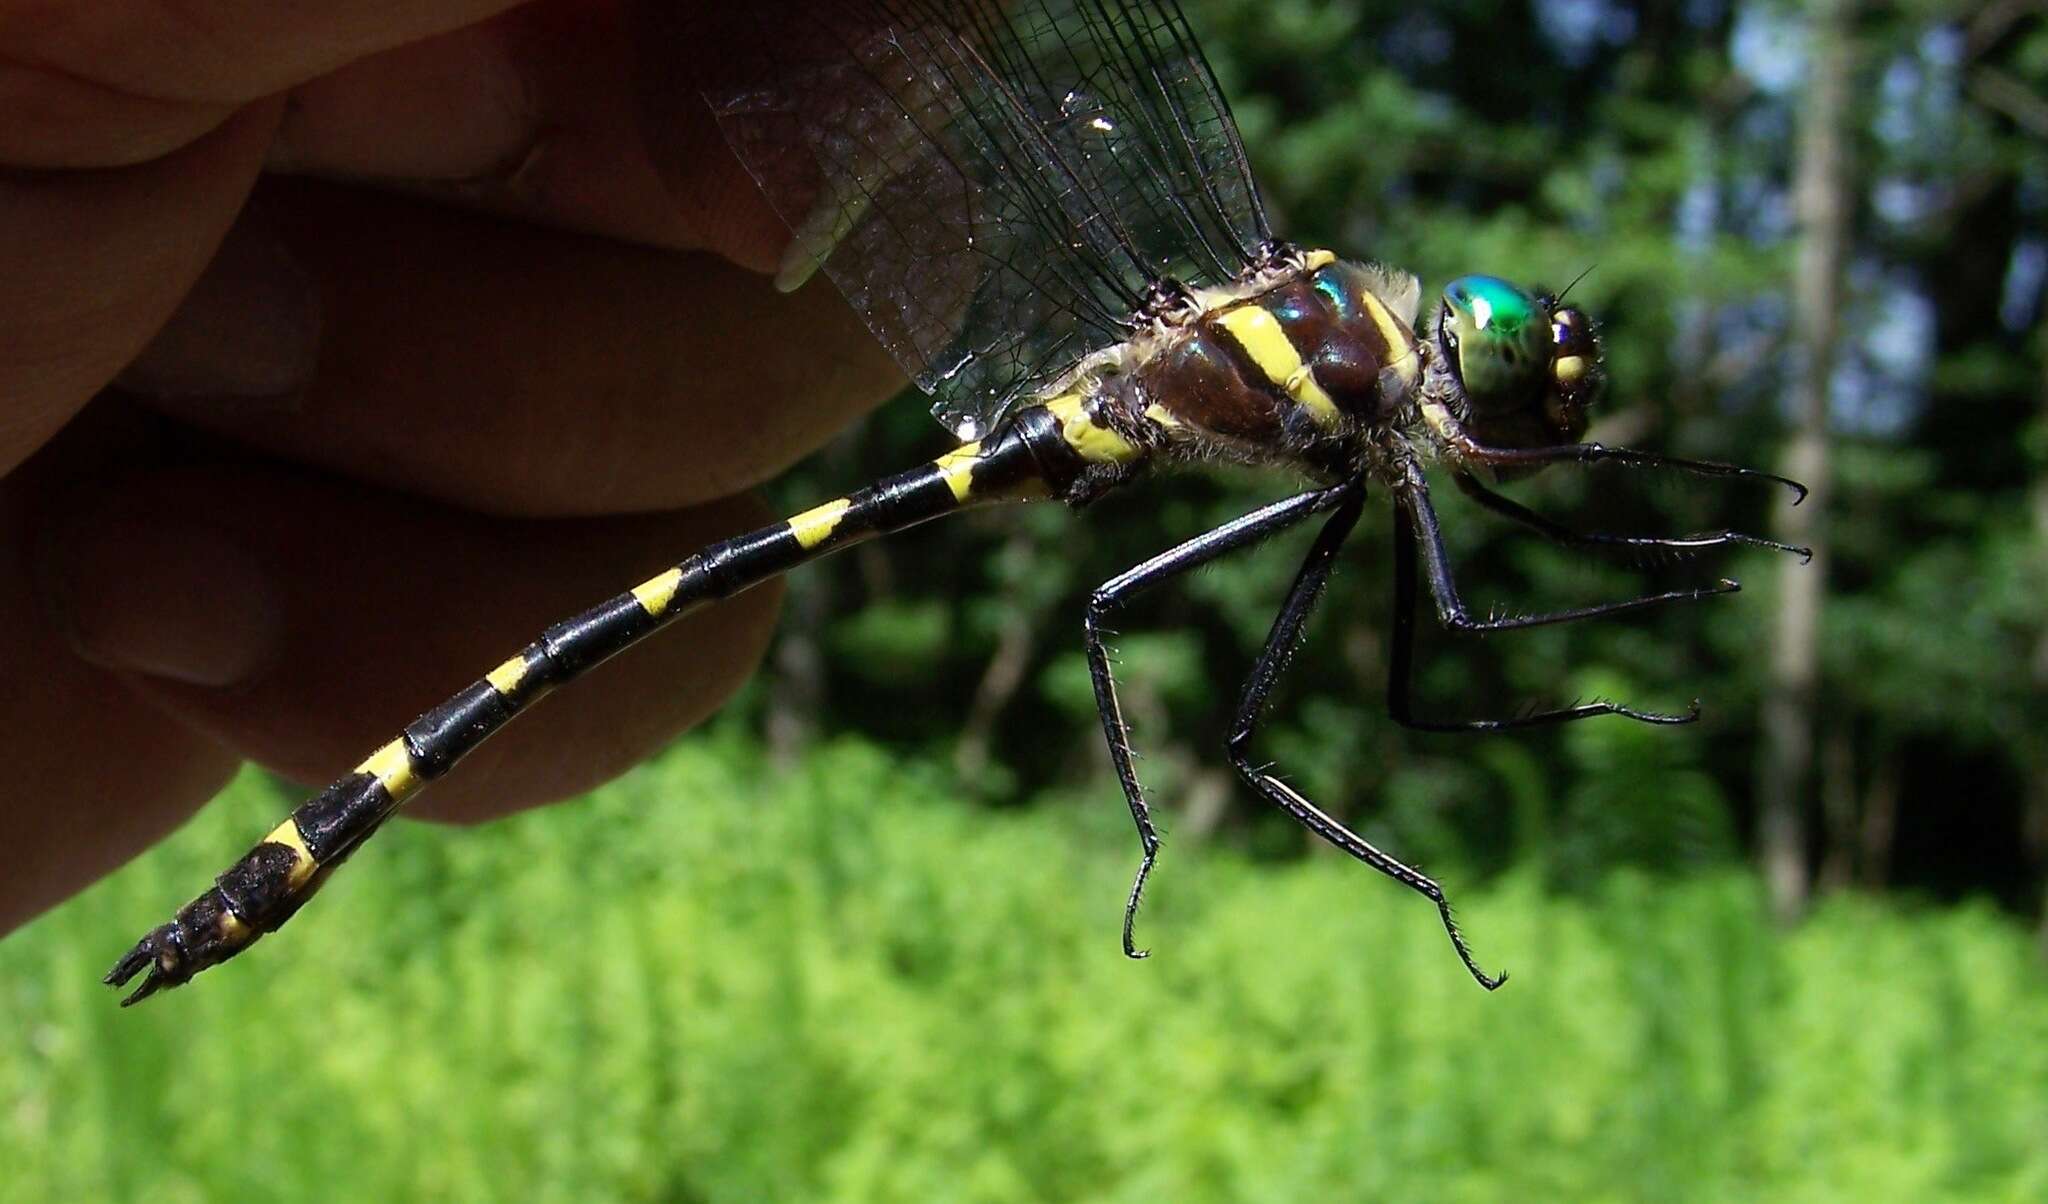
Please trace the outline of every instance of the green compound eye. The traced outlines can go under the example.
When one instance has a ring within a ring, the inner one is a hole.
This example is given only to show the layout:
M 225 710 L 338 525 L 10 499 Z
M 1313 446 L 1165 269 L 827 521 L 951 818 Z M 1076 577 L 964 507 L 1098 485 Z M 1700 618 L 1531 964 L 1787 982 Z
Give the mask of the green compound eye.
M 1504 279 L 1483 275 L 1467 275 L 1453 280 L 1444 290 L 1439 337 L 1445 352 L 1454 356 L 1457 372 L 1469 402 L 1478 409 L 1491 409 L 1526 403 L 1543 384 L 1549 366 L 1551 335 L 1549 317 L 1536 297 Z

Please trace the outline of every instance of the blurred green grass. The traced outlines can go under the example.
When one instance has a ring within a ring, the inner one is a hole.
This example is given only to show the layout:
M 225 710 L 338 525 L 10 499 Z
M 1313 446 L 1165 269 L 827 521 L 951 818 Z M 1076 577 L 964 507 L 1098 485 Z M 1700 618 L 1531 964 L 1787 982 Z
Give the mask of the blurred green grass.
M 1491 997 L 1465 978 L 1425 902 L 1332 855 L 1275 865 L 1170 840 L 1140 932 L 1157 956 L 1132 964 L 1116 952 L 1117 913 L 1135 854 L 1120 804 L 1103 791 L 998 814 L 960 804 L 940 774 L 855 743 L 827 746 L 790 772 L 771 772 L 743 736 L 715 733 L 692 740 L 586 803 L 463 833 L 402 824 L 357 861 L 282 937 L 187 989 L 125 1013 L 95 980 L 129 938 L 200 884 L 293 800 L 254 774 L 162 848 L 0 946 L 0 1197 L 10 1201 L 269 1199 L 983 1201 L 1627 1200 L 2041 1200 L 2048 1192 L 2048 982 L 2018 927 L 1986 906 L 1939 910 L 1839 897 L 1793 934 L 1775 932 L 1748 877 L 1726 871 L 1670 880 L 1620 873 L 1567 898 L 1544 894 L 1533 873 L 1454 891 L 1484 957 L 1516 974 Z

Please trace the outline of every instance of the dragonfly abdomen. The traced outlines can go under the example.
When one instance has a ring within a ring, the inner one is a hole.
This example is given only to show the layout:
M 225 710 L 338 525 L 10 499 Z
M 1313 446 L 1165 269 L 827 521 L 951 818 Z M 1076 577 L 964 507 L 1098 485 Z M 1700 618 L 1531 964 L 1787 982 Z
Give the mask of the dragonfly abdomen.
M 643 583 L 544 631 L 536 641 L 415 721 L 346 775 L 304 803 L 209 888 L 135 945 L 106 977 L 120 986 L 147 969 L 149 975 L 123 1003 L 132 1003 L 230 958 L 288 920 L 350 854 L 404 804 L 536 700 L 674 620 L 864 539 L 885 535 L 972 505 L 1053 497 L 1081 500 L 1132 471 L 1149 454 L 1142 442 L 1110 428 L 1090 396 L 1073 392 L 1021 410 L 987 438 L 776 524 L 714 544 Z

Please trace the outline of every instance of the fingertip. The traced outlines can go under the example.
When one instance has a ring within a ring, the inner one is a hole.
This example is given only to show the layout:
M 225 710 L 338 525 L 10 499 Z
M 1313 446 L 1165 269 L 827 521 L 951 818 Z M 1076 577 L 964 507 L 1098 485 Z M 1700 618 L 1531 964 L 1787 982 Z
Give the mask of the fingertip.
M 756 35 L 752 24 L 717 6 L 642 3 L 630 6 L 629 31 L 637 68 L 634 74 L 634 100 L 644 138 L 667 193 L 706 246 L 746 269 L 765 274 L 775 274 L 790 233 L 729 147 L 701 91 L 718 60 L 736 53 L 735 40 Z
M 82 659 L 105 668 L 213 688 L 227 688 L 257 677 L 277 654 L 283 635 L 280 592 L 263 564 L 238 540 L 216 528 L 121 504 L 126 498 L 95 498 L 69 510 L 38 544 L 35 575 L 52 618 Z
M 664 252 L 452 211 L 416 201 L 315 182 L 272 182 L 260 190 L 248 221 L 266 223 L 314 283 L 319 362 L 312 384 L 282 405 L 191 394 L 152 397 L 152 406 L 256 447 L 392 487 L 502 514 L 563 515 L 670 509 L 731 495 L 775 474 L 902 385 L 894 364 L 832 289 L 816 287 L 784 297 L 765 279 L 704 252 Z
M 215 252 L 257 175 L 263 144 L 277 120 L 277 101 L 249 105 L 177 150 L 142 164 L 89 172 L 19 172 L 0 174 L 0 327 L 0 397 L 5 397 L 7 422 L 0 424 L 0 471 L 10 469 L 39 447 L 137 354 L 172 312 Z
M 83 421 L 0 484 L 0 614 L 0 664 L 5 664 L 9 688 L 0 692 L 0 755 L 5 761 L 5 791 L 0 793 L 0 933 L 22 922 L 131 859 L 184 821 L 232 778 L 240 763 L 232 753 L 140 697 L 126 676 L 85 662 L 53 624 L 49 600 L 38 588 L 38 534 L 47 527 L 51 499 L 64 497 L 62 482 L 82 470 L 101 446 L 76 432 L 101 425 Z M 131 607 L 147 602 L 128 596 Z

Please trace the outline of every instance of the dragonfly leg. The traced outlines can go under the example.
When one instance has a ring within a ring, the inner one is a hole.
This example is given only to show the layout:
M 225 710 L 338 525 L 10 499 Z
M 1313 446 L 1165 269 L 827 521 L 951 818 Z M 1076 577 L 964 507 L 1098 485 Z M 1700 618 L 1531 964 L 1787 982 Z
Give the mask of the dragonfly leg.
M 1300 570 L 1245 685 L 1226 750 L 1231 764 L 1250 787 L 1312 833 L 1358 861 L 1423 895 L 1434 903 L 1456 953 L 1475 980 L 1490 991 L 1505 983 L 1508 974 L 1490 975 L 1479 966 L 1458 927 L 1444 891 L 1437 882 L 1366 841 L 1271 772 L 1271 766 L 1252 763 L 1250 749 L 1271 694 L 1297 648 L 1304 623 L 1319 600 L 1339 549 L 1354 527 L 1359 511 L 1359 499 L 1354 499 L 1330 516 Z
M 1459 471 L 1453 476 L 1461 491 L 1488 510 L 1566 546 L 1670 553 L 1673 559 L 1720 547 L 1734 545 L 1771 549 L 1799 556 L 1803 563 L 1811 561 L 1812 550 L 1727 529 L 1671 537 L 1627 536 L 1601 532 L 1585 532 L 1570 528 L 1486 487 L 1469 473 Z
M 1135 959 L 1148 955 L 1134 944 L 1135 916 L 1159 850 L 1160 840 L 1135 769 L 1128 727 L 1122 716 L 1105 639 L 1109 615 L 1127 601 L 1156 585 L 1193 570 L 1226 554 L 1258 542 L 1314 514 L 1363 497 L 1363 481 L 1353 480 L 1329 488 L 1308 491 L 1262 507 L 1160 554 L 1102 584 L 1091 596 L 1084 619 L 1085 645 L 1097 707 L 1114 768 L 1141 840 L 1142 860 L 1127 898 L 1122 935 L 1124 954 Z
M 1397 508 L 1392 549 L 1394 585 L 1393 621 L 1387 695 L 1388 713 L 1397 723 L 1413 730 L 1444 733 L 1496 732 L 1547 726 L 1604 715 L 1617 715 L 1655 724 L 1680 724 L 1698 719 L 1697 705 L 1678 715 L 1639 711 L 1614 702 L 1600 701 L 1532 712 L 1508 718 L 1471 719 L 1449 721 L 1420 719 L 1415 715 L 1412 701 L 1415 622 L 1418 599 L 1414 525 L 1405 510 Z
M 1397 515 L 1407 520 L 1405 526 L 1421 555 L 1442 625 L 1454 631 L 1478 634 L 1570 622 L 1629 613 L 1667 604 L 1738 592 L 1740 583 L 1723 578 L 1713 586 L 1664 592 L 1611 603 L 1525 615 L 1503 615 L 1482 620 L 1471 617 L 1456 586 L 1440 526 L 1421 468 L 1411 460 L 1405 466 L 1396 493 Z
M 1425 416 L 1445 441 L 1456 460 L 1468 463 L 1480 463 L 1502 468 L 1535 468 L 1554 463 L 1567 462 L 1580 463 L 1609 462 L 1632 467 L 1675 470 L 1710 477 L 1748 478 L 1780 484 L 1793 492 L 1794 505 L 1804 500 L 1810 490 L 1799 482 L 1783 476 L 1728 463 L 1664 456 L 1591 442 L 1529 448 L 1502 448 L 1480 443 L 1439 405 L 1425 403 Z
M 1697 702 L 1680 714 L 1643 711 L 1607 701 L 1503 720 L 1480 721 L 1470 724 L 1432 725 L 1415 721 L 1407 709 L 1407 672 L 1412 660 L 1414 561 L 1401 550 L 1420 553 L 1441 623 L 1453 631 L 1481 634 L 1625 614 L 1663 605 L 1737 592 L 1740 584 L 1724 578 L 1713 586 L 1667 592 L 1616 602 L 1535 614 L 1498 616 L 1482 620 L 1473 618 L 1459 595 L 1438 520 L 1419 466 L 1412 461 L 1406 462 L 1396 498 L 1396 608 L 1394 650 L 1396 661 L 1390 681 L 1390 706 L 1398 722 L 1425 730 L 1498 730 L 1551 724 L 1608 713 L 1652 724 L 1683 724 L 1699 718 Z

